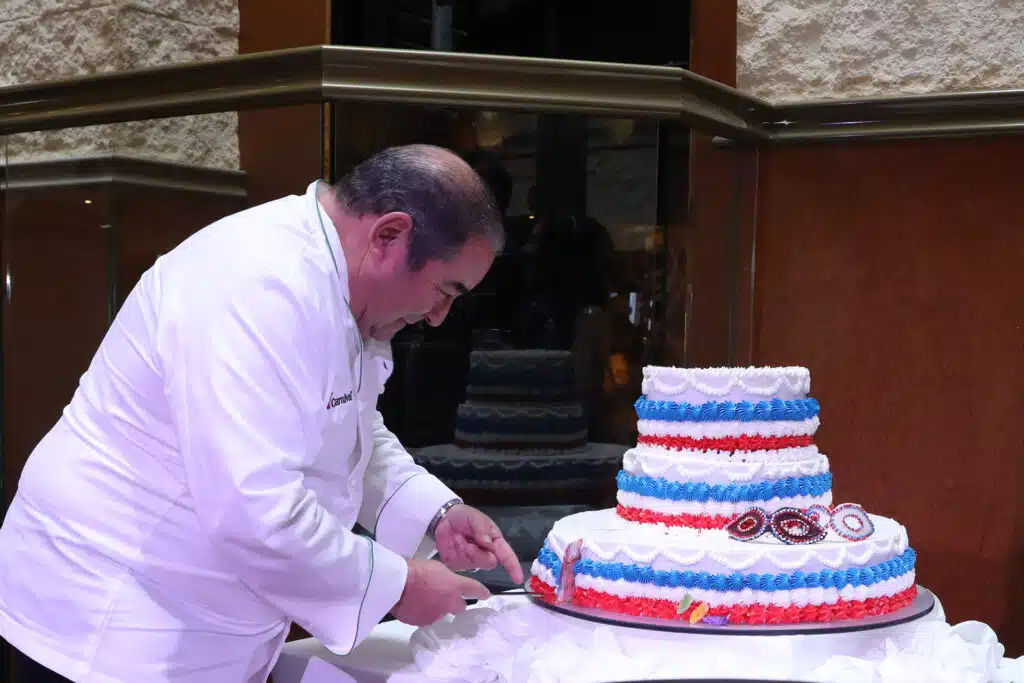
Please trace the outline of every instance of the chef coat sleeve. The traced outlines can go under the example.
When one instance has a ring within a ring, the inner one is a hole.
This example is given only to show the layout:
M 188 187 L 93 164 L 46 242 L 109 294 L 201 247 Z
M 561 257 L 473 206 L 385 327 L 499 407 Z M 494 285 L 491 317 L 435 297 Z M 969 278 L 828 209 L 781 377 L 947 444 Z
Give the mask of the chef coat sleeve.
M 196 514 L 213 545 L 246 585 L 308 631 L 335 653 L 346 654 L 390 611 L 400 598 L 407 578 L 407 560 L 381 544 L 353 533 L 319 503 L 316 494 L 304 486 L 302 468 L 319 448 L 322 438 L 316 415 L 323 391 L 324 321 L 317 315 L 310 295 L 294 290 L 311 276 L 298 273 L 293 276 L 250 275 L 226 285 L 219 280 L 189 303 L 189 309 L 168 327 L 163 360 L 168 378 L 167 393 Z
M 427 527 L 444 504 L 458 497 L 453 491 L 415 462 L 393 433 L 385 427 L 382 415 L 375 409 L 373 419 L 373 450 L 366 473 L 362 508 L 359 517 L 359 524 L 371 531 L 379 542 L 403 557 L 425 559 L 435 554 L 436 548 L 432 540 L 426 536 Z

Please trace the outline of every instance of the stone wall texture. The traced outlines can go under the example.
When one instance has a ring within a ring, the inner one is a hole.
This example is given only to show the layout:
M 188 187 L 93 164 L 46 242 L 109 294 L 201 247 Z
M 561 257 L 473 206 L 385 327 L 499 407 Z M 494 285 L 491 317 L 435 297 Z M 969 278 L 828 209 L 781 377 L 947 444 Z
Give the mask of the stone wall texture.
M 0 0 L 0 85 L 10 85 L 231 56 L 238 53 L 239 14 L 236 0 Z M 237 113 L 225 113 L 13 135 L 7 139 L 8 162 L 48 160 L 97 154 L 116 154 L 216 168 L 237 169 L 239 164 Z
M 773 102 L 1024 87 L 1024 0 L 738 0 L 737 86 Z

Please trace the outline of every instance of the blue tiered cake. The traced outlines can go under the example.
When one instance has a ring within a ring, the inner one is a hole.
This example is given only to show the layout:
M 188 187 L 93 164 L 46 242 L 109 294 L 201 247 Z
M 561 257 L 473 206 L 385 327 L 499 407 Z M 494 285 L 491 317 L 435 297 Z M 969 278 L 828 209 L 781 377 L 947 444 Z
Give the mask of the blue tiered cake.
M 573 356 L 569 351 L 532 349 L 495 349 L 471 351 L 465 401 L 458 405 L 453 442 L 419 449 L 415 454 L 417 460 L 437 476 L 458 489 L 544 489 L 587 488 L 607 482 L 619 465 L 626 446 L 593 443 L 588 441 L 587 415 L 580 401 L 574 373 Z
M 466 395 L 466 401 L 459 406 L 456 420 L 455 443 L 462 448 L 515 452 L 521 451 L 558 453 L 580 448 L 587 441 L 587 424 L 582 405 L 577 396 L 571 354 L 565 351 L 550 350 L 476 350 L 471 353 Z

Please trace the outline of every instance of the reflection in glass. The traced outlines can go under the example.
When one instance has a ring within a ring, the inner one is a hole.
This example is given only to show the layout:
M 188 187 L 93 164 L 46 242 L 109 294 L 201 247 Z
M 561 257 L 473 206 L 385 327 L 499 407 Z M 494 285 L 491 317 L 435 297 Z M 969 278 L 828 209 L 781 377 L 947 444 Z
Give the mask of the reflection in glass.
M 207 224 L 246 207 L 244 176 L 239 170 L 239 145 L 236 114 L 226 113 L 11 135 L 7 141 L 6 187 L 3 196 L 3 259 L 7 292 L 3 311 L 4 409 L 4 464 L 7 481 L 15 481 L 34 446 L 59 418 L 123 300 L 155 259 Z
M 636 416 L 632 406 L 640 392 L 642 366 L 652 361 L 658 348 L 664 292 L 665 244 L 659 209 L 659 127 L 657 121 L 497 112 L 345 105 L 337 109 L 335 163 L 338 176 L 381 147 L 416 142 L 443 145 L 460 153 L 489 184 L 504 215 L 507 245 L 478 289 L 458 299 L 445 323 L 436 329 L 422 324 L 402 330 L 394 339 L 395 371 L 379 404 L 389 426 L 424 465 L 468 499 L 487 506 L 513 536 L 519 528 L 527 538 L 575 505 L 607 505 L 624 450 L 635 442 Z M 517 548 L 527 556 L 532 552 L 531 538 Z
M 8 138 L 7 186 L 4 195 L 4 240 L 5 280 L 9 287 L 4 313 L 4 459 L 8 476 L 14 482 L 33 447 L 52 426 L 75 389 L 109 323 L 112 305 L 110 284 L 111 250 L 114 246 L 109 185 L 79 180 L 80 161 L 99 154 L 89 148 L 91 129 L 72 129 L 13 135 Z
M 3 293 L 0 299 L 0 415 L 5 415 L 4 409 L 6 396 L 6 376 L 4 372 L 7 360 L 7 321 L 12 282 L 10 275 L 8 258 L 9 256 L 6 221 L 7 171 L 7 137 L 0 134 L 0 271 L 3 277 Z M 0 422 L 0 511 L 5 515 L 9 500 L 13 493 L 11 484 L 15 479 L 8 470 L 8 459 L 5 453 L 4 431 Z M 6 648 L 0 648 L 0 675 L 6 675 Z

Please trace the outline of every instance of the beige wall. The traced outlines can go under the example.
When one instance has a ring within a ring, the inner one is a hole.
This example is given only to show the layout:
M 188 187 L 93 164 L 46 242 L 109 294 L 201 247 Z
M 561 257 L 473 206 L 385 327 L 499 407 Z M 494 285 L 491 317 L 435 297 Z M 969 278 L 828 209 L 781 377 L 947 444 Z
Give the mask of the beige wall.
M 239 14 L 236 0 L 0 0 L 0 86 L 236 55 L 238 51 Z M 111 153 L 235 170 L 239 165 L 237 114 L 228 113 L 10 136 L 8 140 L 8 161 L 42 160 Z
M 737 85 L 742 89 L 773 101 L 780 101 L 1024 87 L 1024 0 L 738 0 Z

